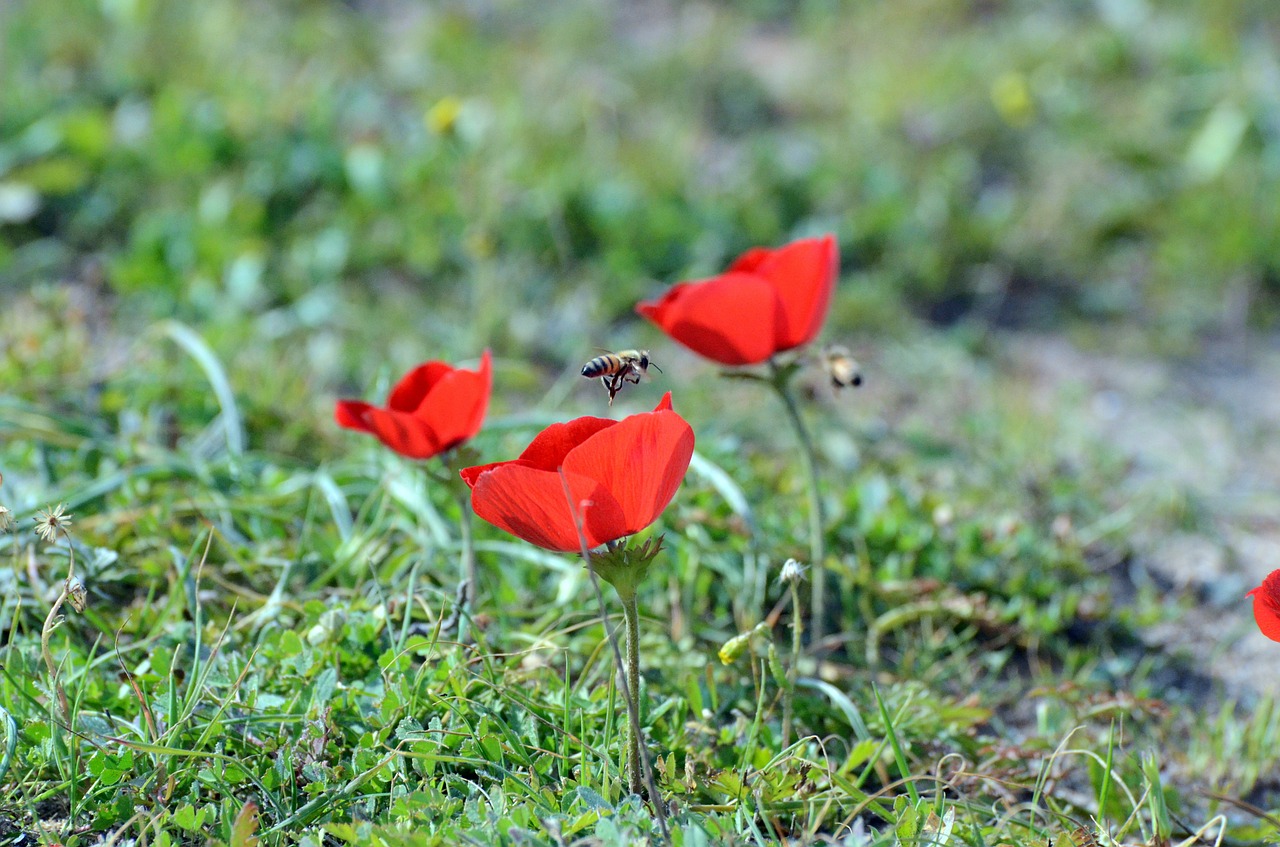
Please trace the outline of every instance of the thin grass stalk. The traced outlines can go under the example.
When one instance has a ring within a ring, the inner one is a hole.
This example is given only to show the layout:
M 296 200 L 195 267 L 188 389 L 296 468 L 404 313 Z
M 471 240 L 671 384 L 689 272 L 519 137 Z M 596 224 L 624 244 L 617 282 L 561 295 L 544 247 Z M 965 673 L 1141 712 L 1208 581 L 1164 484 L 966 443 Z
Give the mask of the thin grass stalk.
M 405 595 L 404 612 L 401 623 L 399 635 L 396 645 L 397 650 L 402 649 L 407 641 L 414 611 L 414 599 L 416 591 L 416 584 L 418 572 L 422 557 L 414 557 L 413 563 L 410 568 Z

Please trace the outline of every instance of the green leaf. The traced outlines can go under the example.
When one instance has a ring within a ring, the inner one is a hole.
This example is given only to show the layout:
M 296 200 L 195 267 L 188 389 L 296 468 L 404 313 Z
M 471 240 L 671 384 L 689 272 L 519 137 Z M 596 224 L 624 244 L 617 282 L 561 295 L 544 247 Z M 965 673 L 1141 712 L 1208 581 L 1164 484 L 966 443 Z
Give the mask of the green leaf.
M 178 807 L 172 818 L 175 825 L 187 831 L 195 831 L 203 825 L 207 809 L 202 807 L 197 811 L 195 807 L 189 804 L 185 804 Z

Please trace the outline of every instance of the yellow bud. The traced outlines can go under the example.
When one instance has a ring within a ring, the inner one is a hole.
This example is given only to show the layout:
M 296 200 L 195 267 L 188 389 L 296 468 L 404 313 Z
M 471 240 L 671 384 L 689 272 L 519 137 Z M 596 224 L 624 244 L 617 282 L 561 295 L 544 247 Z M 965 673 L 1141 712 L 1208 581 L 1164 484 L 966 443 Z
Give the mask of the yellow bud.
M 454 96 L 446 96 L 439 100 L 426 111 L 425 118 L 426 127 L 435 135 L 448 135 L 454 132 L 463 105 L 461 100 Z
M 725 665 L 730 665 L 739 658 L 749 647 L 753 632 L 749 631 L 735 636 L 724 643 L 718 652 L 719 660 Z
M 1024 75 L 1016 72 L 1008 72 L 998 77 L 992 84 L 990 94 L 994 106 L 1004 120 L 1013 127 L 1023 127 L 1030 123 L 1034 113 L 1034 106 L 1029 86 Z

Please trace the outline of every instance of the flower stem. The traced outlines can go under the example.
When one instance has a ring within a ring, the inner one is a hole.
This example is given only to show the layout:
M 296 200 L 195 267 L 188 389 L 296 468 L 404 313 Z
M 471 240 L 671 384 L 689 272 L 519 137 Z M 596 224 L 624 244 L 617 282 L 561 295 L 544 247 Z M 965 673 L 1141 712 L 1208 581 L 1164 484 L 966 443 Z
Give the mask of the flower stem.
M 59 594 L 49 611 L 42 628 L 41 637 L 41 650 L 52 687 L 56 693 L 63 720 L 70 724 L 70 711 L 68 699 L 60 679 L 59 669 L 54 662 L 50 647 L 50 640 L 53 630 L 63 621 L 58 613 L 69 595 L 74 573 L 74 547 L 68 538 L 68 555 L 69 563 L 67 575 Z
M 602 579 L 611 582 L 623 604 L 626 625 L 627 671 L 621 680 L 627 705 L 628 719 L 628 766 L 629 790 L 644 797 L 647 784 L 649 801 L 657 819 L 664 844 L 671 844 L 671 838 L 663 802 L 657 788 L 647 750 L 642 747 L 639 708 L 639 618 L 636 595 L 636 586 L 647 570 L 648 564 L 662 547 L 662 537 L 646 542 L 635 550 L 641 560 L 623 568 L 608 566 L 609 559 L 616 555 L 627 556 L 626 547 L 619 549 L 612 545 L 606 554 L 593 555 L 588 547 L 578 502 L 574 501 L 564 469 L 560 467 L 559 472 L 564 493 L 577 530 L 581 553 L 588 570 L 593 590 L 596 596 L 606 637 L 618 668 L 624 667 L 624 659 L 608 623 L 608 614 L 600 584 Z
M 644 795 L 644 777 L 641 756 L 641 746 L 639 712 L 639 617 L 636 597 L 633 593 L 629 598 L 623 597 L 623 604 L 626 634 L 626 693 L 630 701 L 628 705 L 629 727 L 627 738 L 627 770 L 629 790 L 632 794 Z
M 458 633 L 459 642 L 465 643 L 469 636 L 469 625 L 474 610 L 478 579 L 472 528 L 472 510 L 468 496 L 459 495 L 461 548 L 460 559 L 460 577 L 466 590 L 462 591 L 462 608 L 459 614 Z
M 790 580 L 790 591 L 792 606 L 792 643 L 791 655 L 786 674 L 786 688 L 783 694 L 783 710 L 782 743 L 783 748 L 790 747 L 793 727 L 794 707 L 794 695 L 802 643 L 803 622 L 800 612 L 800 597 L 797 579 Z
M 469 627 L 475 607 L 475 600 L 478 590 L 478 576 L 473 537 L 472 511 L 469 488 L 462 483 L 455 471 L 455 464 L 458 458 L 452 450 L 440 455 L 440 459 L 443 475 L 436 474 L 430 467 L 426 468 L 427 475 L 454 493 L 459 509 L 460 552 L 459 557 L 459 585 L 457 607 L 449 619 L 457 618 L 457 641 L 466 644 L 469 640 Z
M 805 472 L 809 505 L 809 534 L 812 595 L 810 604 L 811 630 L 810 644 L 815 650 L 823 635 L 823 615 L 825 608 L 825 558 L 823 532 L 824 523 L 816 457 L 812 440 L 809 435 L 790 387 L 790 379 L 794 371 L 794 367 L 779 367 L 774 360 L 770 360 L 770 383 L 781 399 L 799 443 Z

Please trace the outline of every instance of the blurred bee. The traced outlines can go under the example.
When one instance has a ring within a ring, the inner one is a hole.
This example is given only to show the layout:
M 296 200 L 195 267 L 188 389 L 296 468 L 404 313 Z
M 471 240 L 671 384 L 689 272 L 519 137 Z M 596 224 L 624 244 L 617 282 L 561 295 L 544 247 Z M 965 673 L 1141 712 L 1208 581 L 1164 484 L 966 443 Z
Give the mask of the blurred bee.
M 831 381 L 833 387 L 837 389 L 861 386 L 862 378 L 859 366 L 846 347 L 837 344 L 827 345 L 822 354 L 822 364 Z
M 582 376 L 588 378 L 599 377 L 609 393 L 609 404 L 612 405 L 613 399 L 625 383 L 638 384 L 651 365 L 661 373 L 661 368 L 649 360 L 649 350 L 631 350 L 607 353 L 594 358 L 585 364 L 580 372 Z

